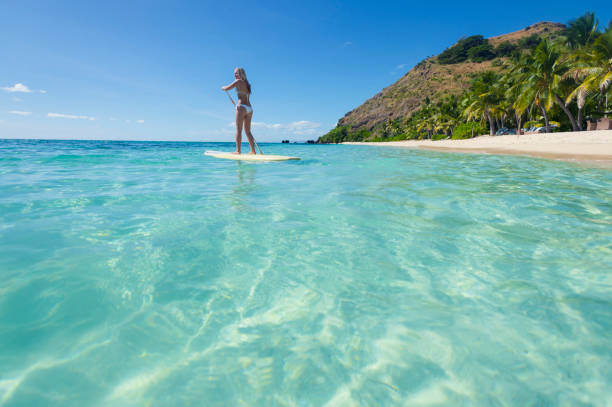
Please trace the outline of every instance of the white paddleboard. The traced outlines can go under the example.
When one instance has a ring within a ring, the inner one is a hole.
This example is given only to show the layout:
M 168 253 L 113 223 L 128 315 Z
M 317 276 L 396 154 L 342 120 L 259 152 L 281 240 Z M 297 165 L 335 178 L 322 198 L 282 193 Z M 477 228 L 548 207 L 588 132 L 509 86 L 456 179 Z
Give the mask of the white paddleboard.
M 204 155 L 211 156 L 217 158 L 234 160 L 255 161 L 276 161 L 297 160 L 301 159 L 298 157 L 294 157 L 278 155 L 262 154 L 233 154 L 228 152 L 214 151 L 209 150 L 205 151 Z

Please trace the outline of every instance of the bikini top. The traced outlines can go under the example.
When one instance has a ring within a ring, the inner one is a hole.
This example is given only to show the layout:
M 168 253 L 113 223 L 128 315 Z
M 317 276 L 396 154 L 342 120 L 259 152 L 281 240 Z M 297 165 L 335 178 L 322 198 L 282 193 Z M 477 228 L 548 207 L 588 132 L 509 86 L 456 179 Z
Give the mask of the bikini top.
M 243 95 L 247 96 L 248 98 L 250 94 L 250 92 L 245 92 L 239 91 L 238 87 L 235 88 L 235 89 L 238 96 Z

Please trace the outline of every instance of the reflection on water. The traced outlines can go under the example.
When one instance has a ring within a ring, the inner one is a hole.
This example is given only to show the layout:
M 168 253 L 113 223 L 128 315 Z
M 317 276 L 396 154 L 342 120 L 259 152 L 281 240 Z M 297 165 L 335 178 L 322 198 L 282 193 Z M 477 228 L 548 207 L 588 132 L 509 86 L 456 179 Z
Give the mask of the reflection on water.
M 233 188 L 232 186 L 232 192 L 229 196 L 230 202 L 233 208 L 237 210 L 249 210 L 248 201 L 248 197 L 254 190 L 256 188 L 255 179 L 257 169 L 257 165 L 250 163 L 243 163 L 240 161 L 235 161 L 236 167 L 235 172 L 237 176 L 237 182 Z

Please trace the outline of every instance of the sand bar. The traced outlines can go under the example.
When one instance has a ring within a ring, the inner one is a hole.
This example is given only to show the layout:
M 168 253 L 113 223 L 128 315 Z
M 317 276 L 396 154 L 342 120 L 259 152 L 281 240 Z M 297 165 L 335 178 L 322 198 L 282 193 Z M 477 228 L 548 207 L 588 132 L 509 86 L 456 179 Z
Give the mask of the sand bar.
M 612 161 L 612 130 L 601 130 L 597 131 L 569 132 L 542 134 L 513 135 L 497 136 L 481 136 L 464 140 L 412 140 L 385 142 L 347 142 L 342 144 L 363 145 L 374 145 L 425 149 L 454 152 L 527 155 L 537 157 L 575 161 Z

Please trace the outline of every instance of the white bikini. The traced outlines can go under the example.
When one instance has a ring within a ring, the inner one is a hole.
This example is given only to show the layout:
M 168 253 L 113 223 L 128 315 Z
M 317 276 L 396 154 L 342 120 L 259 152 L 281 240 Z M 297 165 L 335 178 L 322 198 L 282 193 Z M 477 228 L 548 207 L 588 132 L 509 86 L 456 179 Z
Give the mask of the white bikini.
M 247 105 L 241 104 L 237 104 L 236 107 L 236 109 L 240 108 L 244 108 L 246 113 L 248 114 L 253 113 L 253 111 L 252 107 Z M 240 95 L 246 95 L 248 99 L 248 96 L 249 94 L 245 92 L 240 92 L 236 87 L 236 91 L 238 99 L 239 99 Z

